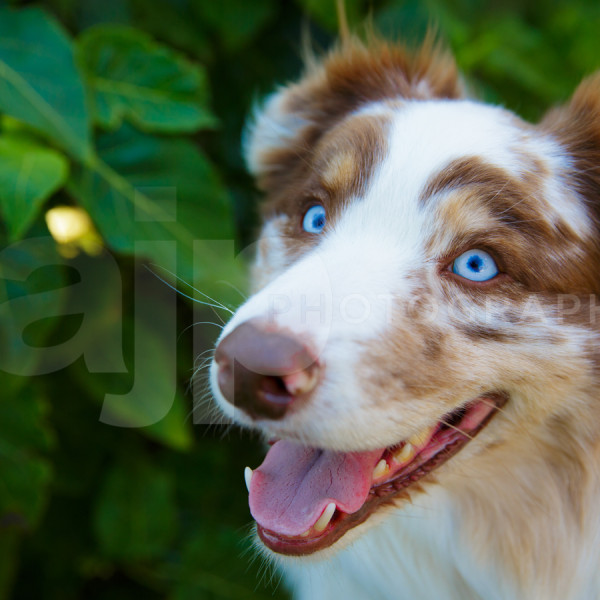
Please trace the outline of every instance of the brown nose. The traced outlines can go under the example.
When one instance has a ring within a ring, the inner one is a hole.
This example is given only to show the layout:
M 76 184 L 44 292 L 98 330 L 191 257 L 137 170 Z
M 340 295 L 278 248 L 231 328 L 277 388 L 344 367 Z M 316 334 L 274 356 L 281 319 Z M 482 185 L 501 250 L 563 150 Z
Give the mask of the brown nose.
M 318 372 L 318 365 L 315 359 L 304 344 L 292 335 L 255 320 L 250 320 L 239 325 L 218 344 L 214 358 L 218 365 L 218 385 L 225 399 L 235 406 L 242 409 L 253 418 L 281 419 L 292 404 L 306 397 L 316 384 Z

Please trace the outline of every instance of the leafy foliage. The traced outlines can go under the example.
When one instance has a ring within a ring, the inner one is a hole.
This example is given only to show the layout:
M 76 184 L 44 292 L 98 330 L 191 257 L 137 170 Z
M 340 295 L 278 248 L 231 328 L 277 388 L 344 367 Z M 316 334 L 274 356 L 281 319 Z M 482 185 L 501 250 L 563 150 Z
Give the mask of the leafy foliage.
M 0 0 L 0 343 L 2 347 L 0 418 L 0 598 L 99 598 L 243 599 L 287 596 L 277 579 L 244 556 L 249 521 L 242 476 L 243 466 L 258 464 L 263 451 L 256 442 L 201 424 L 192 427 L 193 399 L 204 397 L 203 366 L 193 358 L 210 350 L 228 309 L 242 301 L 244 263 L 234 256 L 250 241 L 256 225 L 255 194 L 239 155 L 240 130 L 254 100 L 300 72 L 301 29 L 308 28 L 316 48 L 326 48 L 337 33 L 335 0 L 224 0 L 105 0 L 101 2 Z M 418 42 L 432 22 L 453 52 L 470 86 L 488 101 L 501 102 L 527 118 L 537 119 L 551 104 L 565 100 L 582 77 L 600 66 L 600 5 L 592 0 L 543 0 L 486 5 L 468 0 L 345 0 L 349 23 L 358 30 L 366 19 L 387 36 Z M 201 378 L 190 383 L 196 368 Z
M 41 145 L 23 136 L 12 134 L 0 135 L 0 186 L 6 192 L 0 198 L 3 216 L 10 240 L 19 239 L 31 225 L 46 200 L 65 184 L 68 174 L 68 162 L 62 154 L 52 149 Z
M 94 116 L 102 127 L 113 129 L 120 126 L 124 117 L 143 130 L 163 132 L 189 132 L 215 125 L 215 120 L 207 106 L 207 90 L 204 70 L 163 46 L 157 45 L 150 37 L 135 29 L 116 26 L 99 26 L 84 33 L 79 42 L 80 53 L 93 95 Z
M 20 10 L 0 9 L 0 71 L 3 92 L 0 96 L 0 110 L 28 124 L 47 135 L 50 140 L 63 147 L 73 156 L 82 160 L 88 158 L 91 152 L 90 124 L 82 81 L 75 64 L 72 45 L 66 34 L 55 20 L 38 8 Z
M 2 518 L 6 524 L 13 520 L 22 527 L 33 528 L 37 523 L 47 502 L 47 487 L 51 478 L 52 468 L 47 459 L 40 455 L 40 452 L 48 451 L 53 437 L 44 424 L 44 417 L 47 406 L 31 389 L 21 394 L 18 403 L 5 398 L 0 405 L 0 471 L 2 475 L 2 484 L 0 488 L 0 504 L 3 508 Z
M 176 519 L 173 481 L 169 474 L 142 461 L 131 461 L 130 463 L 117 465 L 108 472 L 97 503 L 94 521 L 95 531 L 103 552 L 107 557 L 126 561 L 150 559 L 162 555 L 167 549 L 174 536 Z

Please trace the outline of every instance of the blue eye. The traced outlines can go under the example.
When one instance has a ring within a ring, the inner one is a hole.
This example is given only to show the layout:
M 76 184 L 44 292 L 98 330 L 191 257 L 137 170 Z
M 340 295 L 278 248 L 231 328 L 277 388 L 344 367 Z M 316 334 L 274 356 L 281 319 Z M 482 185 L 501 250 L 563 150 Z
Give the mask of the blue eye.
M 493 279 L 499 272 L 498 268 L 493 258 L 486 252 L 482 250 L 474 249 L 466 252 L 455 259 L 452 265 L 452 272 L 468 280 L 480 282 Z
M 308 209 L 303 219 L 303 228 L 306 232 L 313 233 L 320 233 L 324 228 L 326 221 L 326 213 L 324 207 L 320 205 L 315 205 Z

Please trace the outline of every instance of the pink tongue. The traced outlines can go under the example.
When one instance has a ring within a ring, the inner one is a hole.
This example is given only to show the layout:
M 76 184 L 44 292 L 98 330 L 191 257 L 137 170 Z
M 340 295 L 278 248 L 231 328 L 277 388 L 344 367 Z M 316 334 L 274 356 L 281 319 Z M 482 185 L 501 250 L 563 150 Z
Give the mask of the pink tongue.
M 371 485 L 373 470 L 384 450 L 352 453 L 345 453 L 314 449 L 283 440 L 272 446 L 261 466 L 254 471 L 250 488 L 249 503 L 252 516 L 262 527 L 287 536 L 297 536 L 310 529 L 319 518 L 327 504 L 334 501 L 339 509 L 347 513 L 353 513 L 361 507 L 366 499 Z

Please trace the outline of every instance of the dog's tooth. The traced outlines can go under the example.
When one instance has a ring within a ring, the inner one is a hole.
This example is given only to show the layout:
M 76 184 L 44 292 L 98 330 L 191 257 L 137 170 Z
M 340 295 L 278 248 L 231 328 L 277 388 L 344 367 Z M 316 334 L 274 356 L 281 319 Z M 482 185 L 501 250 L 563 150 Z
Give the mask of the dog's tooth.
M 313 527 L 313 528 L 318 534 L 325 530 L 334 514 L 336 509 L 336 503 L 329 503 L 320 517 Z
M 431 426 L 422 430 L 416 434 L 408 438 L 407 442 L 418 448 L 422 447 L 427 444 L 436 426 Z
M 308 537 L 310 535 L 311 531 L 311 529 L 308 529 L 308 530 L 301 534 L 300 533 L 300 537 Z
M 316 370 L 312 369 L 310 370 L 305 370 L 285 376 L 282 378 L 288 392 L 295 396 L 305 394 L 311 391 L 315 386 L 317 382 Z
M 249 493 L 250 491 L 250 487 L 253 474 L 253 470 L 249 467 L 245 467 L 244 474 L 245 482 Z
M 381 459 L 377 464 L 373 472 L 373 479 L 377 479 L 385 475 L 389 472 L 389 466 L 385 459 Z
M 401 448 L 394 453 L 393 458 L 394 462 L 400 465 L 406 464 L 410 462 L 414 457 L 416 453 L 416 449 L 410 442 L 406 442 Z

